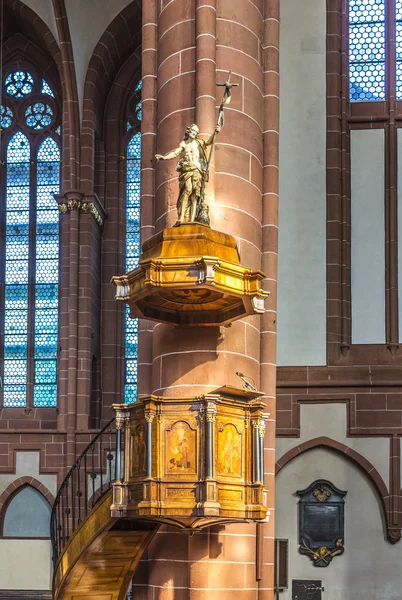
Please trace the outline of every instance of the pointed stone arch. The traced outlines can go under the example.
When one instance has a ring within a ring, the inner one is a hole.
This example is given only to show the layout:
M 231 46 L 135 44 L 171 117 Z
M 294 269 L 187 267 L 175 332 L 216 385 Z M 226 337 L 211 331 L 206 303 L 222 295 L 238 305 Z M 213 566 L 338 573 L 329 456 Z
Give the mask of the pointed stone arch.
M 4 519 L 7 509 L 13 498 L 25 488 L 30 487 L 34 489 L 41 494 L 51 507 L 53 506 L 54 498 L 52 494 L 45 485 L 33 477 L 27 476 L 23 476 L 12 481 L 3 492 L 0 496 L 0 538 L 3 534 L 3 529 Z
M 391 521 L 391 512 L 390 508 L 391 497 L 383 479 L 375 467 L 363 456 L 348 446 L 331 438 L 325 436 L 321 436 L 307 441 L 292 448 L 283 455 L 276 463 L 275 475 L 276 475 L 290 462 L 302 454 L 312 449 L 321 447 L 333 450 L 348 460 L 352 462 L 363 471 L 374 487 L 381 502 L 387 533 L 388 542 L 395 543 L 401 538 L 401 532 L 399 527 L 395 527 Z

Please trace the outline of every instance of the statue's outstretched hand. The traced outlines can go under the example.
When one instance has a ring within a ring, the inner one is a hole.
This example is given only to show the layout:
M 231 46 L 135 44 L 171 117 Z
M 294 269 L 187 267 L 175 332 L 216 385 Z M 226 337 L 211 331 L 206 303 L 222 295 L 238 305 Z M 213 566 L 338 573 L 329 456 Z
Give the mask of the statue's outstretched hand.
M 215 131 L 218 135 L 219 131 L 220 133 L 221 127 L 218 123 L 215 127 Z
M 164 156 L 160 154 L 156 154 L 155 157 L 157 161 L 162 160 L 164 160 Z

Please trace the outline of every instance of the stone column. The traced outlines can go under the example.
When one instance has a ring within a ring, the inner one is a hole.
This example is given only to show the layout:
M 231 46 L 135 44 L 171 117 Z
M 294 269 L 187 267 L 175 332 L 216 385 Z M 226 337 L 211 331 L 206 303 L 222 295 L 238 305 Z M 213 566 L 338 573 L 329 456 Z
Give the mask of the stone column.
M 269 522 L 261 528 L 260 535 L 264 536 L 263 544 L 259 600 L 271 600 L 275 597 L 273 592 L 274 578 L 275 462 L 276 353 L 276 325 L 278 222 L 279 160 L 279 0 L 264 0 L 263 66 L 264 70 L 264 130 L 263 135 L 264 151 L 263 202 L 262 270 L 267 274 L 266 285 L 270 292 L 270 296 L 266 302 L 266 311 L 261 320 L 261 388 L 264 392 L 270 418 L 266 423 L 266 430 L 264 444 L 264 462 L 265 466 L 264 483 L 268 491 L 268 506 L 271 514 Z
M 142 118 L 141 122 L 142 142 L 141 177 L 141 244 L 155 233 L 155 169 L 153 158 L 156 152 L 156 132 L 157 122 L 156 118 L 157 100 L 157 34 L 158 30 L 157 17 L 157 0 L 149 0 L 143 3 L 142 54 Z M 150 394 L 152 390 L 152 337 L 155 324 L 142 318 L 139 322 L 138 389 L 138 394 Z
M 231 103 L 225 110 L 225 124 L 218 136 L 214 160 L 215 176 L 207 193 L 214 201 L 212 227 L 236 237 L 242 263 L 253 269 L 261 268 L 261 249 L 264 249 L 264 268 L 268 270 L 268 290 L 276 272 L 269 260 L 263 225 L 269 222 L 265 215 L 266 167 L 270 160 L 265 133 L 267 122 L 265 118 L 269 56 L 263 0 L 219 0 L 215 2 L 163 0 L 157 4 L 157 31 L 158 83 L 156 120 L 157 152 L 163 154 L 177 146 L 183 138 L 186 127 L 196 121 L 204 138 L 213 131 L 223 90 L 213 86 L 226 80 L 228 71 L 232 70 L 232 82 L 240 84 L 234 89 Z M 255 598 L 264 591 L 257 581 L 255 524 L 214 527 L 190 538 L 188 534 L 168 528 L 157 534 L 148 551 L 146 582 L 136 577 L 133 588 L 139 597 L 169 600 L 180 597 L 211 600 Z M 235 322 L 228 328 L 208 327 L 178 328 L 156 323 L 153 333 L 152 393 L 166 396 L 194 396 L 209 392 L 225 384 L 242 385 L 235 373 L 241 371 L 252 377 L 260 389 L 260 350 L 264 352 L 264 390 L 270 398 L 275 387 L 275 358 L 261 341 L 259 315 Z M 158 163 L 155 173 L 155 232 L 176 222 L 177 181 L 176 160 Z M 265 472 L 271 471 L 273 455 L 265 451 Z M 265 585 L 274 597 L 269 577 L 263 580 Z M 264 332 L 270 330 L 271 322 L 264 320 Z M 143 156 L 145 163 L 151 164 L 153 156 Z M 265 360 L 274 366 L 265 370 Z M 162 567 L 168 559 L 169 569 Z

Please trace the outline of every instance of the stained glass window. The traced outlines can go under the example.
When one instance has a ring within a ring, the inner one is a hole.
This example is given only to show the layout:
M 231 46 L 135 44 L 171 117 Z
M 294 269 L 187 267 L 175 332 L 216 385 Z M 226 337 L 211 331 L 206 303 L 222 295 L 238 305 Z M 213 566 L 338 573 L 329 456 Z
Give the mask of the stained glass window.
M 41 92 L 42 94 L 46 94 L 54 98 L 55 97 L 53 92 L 51 88 L 47 82 L 45 81 L 47 80 L 42 79 L 42 83 Z
M 126 272 L 130 271 L 134 269 L 138 266 L 140 254 L 140 173 L 141 151 L 141 135 L 138 131 L 131 138 L 127 146 L 127 158 L 126 209 Z M 127 306 L 126 313 L 126 332 L 125 341 L 126 349 L 125 398 L 125 402 L 135 402 L 137 395 L 137 365 L 138 343 L 138 319 L 133 319 L 129 318 L 129 311 Z
M 5 264 L 5 313 L 3 401 L 4 406 L 14 407 L 26 405 L 27 378 L 28 368 L 27 358 L 28 338 L 28 298 L 29 246 L 30 238 L 29 234 L 30 182 L 30 144 L 28 138 L 19 131 L 10 140 L 7 147 L 6 162 L 7 166 L 6 177 L 6 241 Z
M 13 118 L 13 114 L 10 108 L 6 106 L 0 105 L 0 128 L 3 129 L 9 128 L 11 126 Z
M 0 190 L 0 210 L 5 215 L 0 221 L 0 238 L 5 239 L 5 254 L 4 269 L 0 269 L 0 302 L 4 304 L 4 346 L 2 350 L 5 359 L 0 362 L 0 374 L 3 380 L 3 407 L 22 407 L 29 406 L 44 407 L 55 406 L 57 398 L 56 374 L 57 364 L 58 330 L 59 229 L 59 215 L 54 196 L 59 190 L 60 162 L 59 138 L 53 129 L 54 111 L 50 104 L 51 89 L 45 80 L 36 80 L 27 70 L 18 70 L 9 74 L 4 81 L 4 90 L 8 94 L 11 107 L 0 106 L 1 128 L 11 128 L 11 133 L 0 150 L 0 160 L 4 162 L 5 176 L 3 180 L 4 189 Z M 20 104 L 30 93 L 36 93 L 35 102 L 27 107 L 21 109 Z M 42 136 L 39 146 L 35 142 L 36 131 L 40 131 Z M 19 128 L 28 125 L 32 134 L 26 134 Z M 39 97 L 41 93 L 47 94 L 48 101 Z
M 25 111 L 25 120 L 28 127 L 38 130 L 43 129 L 50 126 L 51 122 L 52 122 L 53 112 L 50 106 L 42 102 L 37 102 L 29 106 Z
M 349 0 L 349 61 L 350 101 L 379 100 L 385 100 L 385 7 L 384 0 Z
M 22 70 L 14 71 L 7 76 L 5 80 L 5 89 L 7 94 L 16 98 L 22 98 L 32 93 L 33 89 L 34 81 L 32 76 L 29 72 Z
M 39 148 L 37 159 L 37 192 L 36 215 L 36 253 L 35 322 L 34 358 L 35 362 L 34 406 L 56 405 L 57 390 L 56 381 L 58 329 L 58 287 L 59 265 L 59 214 L 57 206 L 54 200 L 54 194 L 59 191 L 59 176 L 60 152 L 58 146 L 52 138 L 46 138 Z

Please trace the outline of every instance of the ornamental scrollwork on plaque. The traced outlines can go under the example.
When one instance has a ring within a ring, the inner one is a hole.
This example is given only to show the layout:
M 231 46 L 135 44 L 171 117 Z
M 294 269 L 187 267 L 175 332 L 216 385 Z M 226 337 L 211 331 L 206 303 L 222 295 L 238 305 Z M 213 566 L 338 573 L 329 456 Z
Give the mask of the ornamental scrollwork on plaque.
M 342 555 L 344 551 L 344 496 L 348 493 L 337 488 L 330 482 L 326 480 L 317 480 L 305 489 L 297 492 L 299 498 L 299 552 L 308 556 L 316 567 L 327 567 L 334 557 Z

